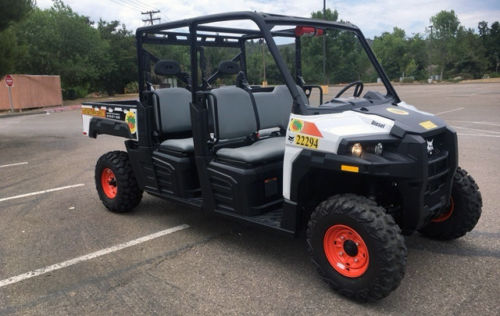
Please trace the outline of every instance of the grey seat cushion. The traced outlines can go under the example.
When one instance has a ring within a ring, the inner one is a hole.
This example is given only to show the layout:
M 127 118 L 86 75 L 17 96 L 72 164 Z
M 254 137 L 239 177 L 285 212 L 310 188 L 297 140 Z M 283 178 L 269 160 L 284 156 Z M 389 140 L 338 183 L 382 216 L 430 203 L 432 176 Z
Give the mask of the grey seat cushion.
M 194 147 L 193 138 L 186 138 L 182 139 L 170 139 L 166 140 L 161 143 L 160 147 L 165 149 L 170 150 L 187 153 L 193 153 L 194 151 Z
M 285 148 L 285 137 L 273 137 L 266 139 L 260 140 L 250 145 L 236 148 L 223 148 L 217 151 L 216 157 L 249 163 L 256 163 L 264 161 L 280 159 L 283 157 Z

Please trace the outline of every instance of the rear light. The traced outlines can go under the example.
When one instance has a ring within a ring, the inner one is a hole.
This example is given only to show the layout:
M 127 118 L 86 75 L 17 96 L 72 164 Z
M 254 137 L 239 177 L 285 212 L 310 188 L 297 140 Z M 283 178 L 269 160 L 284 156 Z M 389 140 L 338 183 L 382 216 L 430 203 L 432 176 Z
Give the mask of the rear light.
M 320 36 L 324 34 L 324 31 L 325 30 L 314 27 L 308 26 L 296 26 L 295 31 L 295 36 L 299 37 L 304 35 L 313 36 Z

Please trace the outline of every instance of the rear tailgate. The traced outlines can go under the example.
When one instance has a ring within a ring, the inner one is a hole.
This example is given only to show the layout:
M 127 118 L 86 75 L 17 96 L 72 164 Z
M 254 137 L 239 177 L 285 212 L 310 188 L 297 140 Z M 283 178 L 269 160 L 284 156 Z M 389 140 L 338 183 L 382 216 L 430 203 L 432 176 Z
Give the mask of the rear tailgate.
M 83 125 L 83 134 L 93 138 L 95 138 L 100 134 L 106 134 L 138 140 L 138 130 L 137 109 L 138 101 L 134 100 L 128 101 L 100 102 L 83 102 L 81 109 Z

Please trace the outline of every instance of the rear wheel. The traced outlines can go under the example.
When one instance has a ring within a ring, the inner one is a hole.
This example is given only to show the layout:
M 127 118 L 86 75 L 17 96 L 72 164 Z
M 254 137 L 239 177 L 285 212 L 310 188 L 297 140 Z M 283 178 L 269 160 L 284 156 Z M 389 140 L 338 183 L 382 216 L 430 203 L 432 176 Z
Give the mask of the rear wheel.
M 107 153 L 100 157 L 97 163 L 95 171 L 95 178 L 96 188 L 100 198 L 104 205 L 111 211 L 120 213 L 129 211 L 139 204 L 142 197 L 142 190 L 140 190 L 131 166 L 126 152 L 117 151 Z
M 404 275 L 407 254 L 407 250 L 399 228 L 390 215 L 386 214 L 385 210 L 373 201 L 364 197 L 351 194 L 344 194 L 334 196 L 318 205 L 312 215 L 308 225 L 307 234 L 308 249 L 321 276 L 333 289 L 350 298 L 362 301 L 373 301 L 385 297 L 392 291 L 397 288 Z
M 450 201 L 448 208 L 442 214 L 435 218 L 423 228 L 418 231 L 426 237 L 441 240 L 449 240 L 458 238 L 463 236 L 474 228 L 480 218 L 482 205 L 482 198 L 477 185 L 473 178 L 463 169 L 459 167 L 454 176 Z

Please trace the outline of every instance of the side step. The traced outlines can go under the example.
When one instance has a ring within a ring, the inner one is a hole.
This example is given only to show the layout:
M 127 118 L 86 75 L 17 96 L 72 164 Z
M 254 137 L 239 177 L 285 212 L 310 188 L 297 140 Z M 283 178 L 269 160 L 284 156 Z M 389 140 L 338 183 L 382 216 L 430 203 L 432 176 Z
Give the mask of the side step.
M 239 214 L 229 211 L 219 210 L 215 210 L 215 213 L 227 217 L 233 218 L 245 223 L 247 223 L 275 231 L 289 235 L 293 235 L 296 233 L 294 231 L 282 228 L 281 225 L 281 221 L 283 217 L 283 209 L 280 208 L 260 215 L 250 216 Z

